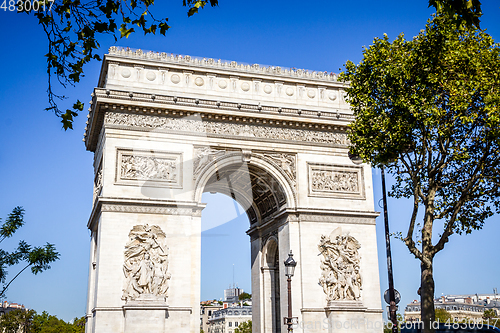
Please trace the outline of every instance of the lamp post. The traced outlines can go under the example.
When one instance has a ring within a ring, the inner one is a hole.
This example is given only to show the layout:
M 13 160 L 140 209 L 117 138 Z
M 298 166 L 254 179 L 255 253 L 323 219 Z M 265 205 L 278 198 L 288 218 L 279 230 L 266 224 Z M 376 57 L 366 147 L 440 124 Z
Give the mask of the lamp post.
M 388 216 L 387 199 L 386 194 L 385 173 L 384 168 L 385 167 L 381 166 L 381 175 L 383 198 L 384 220 L 385 231 L 386 249 L 389 288 L 388 291 L 389 301 L 386 303 L 389 303 L 389 318 L 393 324 L 392 331 L 394 333 L 398 333 L 398 326 L 396 313 L 397 309 L 397 304 L 400 299 L 396 300 L 396 294 L 397 292 L 394 287 L 393 276 L 392 263 L 392 259 L 390 243 L 389 223 Z M 353 163 L 359 165 L 364 161 L 356 155 L 353 155 L 349 153 L 349 157 Z
M 293 324 L 293 320 L 292 313 L 292 309 L 291 286 L 291 278 L 294 274 L 294 270 L 297 264 L 293 257 L 293 256 L 291 249 L 288 258 L 284 261 L 285 269 L 285 275 L 287 276 L 288 290 L 288 317 L 284 317 L 284 324 L 288 326 L 288 332 L 292 332 L 293 330 L 292 326 Z
M 386 244 L 387 264 L 388 271 L 389 297 L 389 317 L 393 324 L 392 331 L 394 333 L 398 332 L 398 326 L 396 314 L 396 309 L 397 309 L 395 293 L 393 278 L 392 261 L 390 242 L 389 224 L 388 219 L 388 214 L 386 192 L 385 175 L 384 168 L 382 165 L 381 170 L 382 186 L 383 198 L 385 233 Z

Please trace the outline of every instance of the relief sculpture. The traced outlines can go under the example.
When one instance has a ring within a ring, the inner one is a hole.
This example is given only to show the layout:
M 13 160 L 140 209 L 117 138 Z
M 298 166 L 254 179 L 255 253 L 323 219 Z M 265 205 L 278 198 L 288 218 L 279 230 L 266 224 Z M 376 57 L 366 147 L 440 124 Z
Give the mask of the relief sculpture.
M 168 249 L 165 243 L 165 235 L 159 226 L 155 225 L 151 226 L 145 225 L 135 225 L 129 234 L 129 240 L 125 247 L 125 260 L 123 270 L 125 277 L 122 300 L 134 300 L 138 298 L 142 295 L 148 295 L 160 299 L 166 298 L 169 286 L 168 281 L 171 277 L 168 271 Z
M 278 153 L 276 154 L 264 154 L 264 156 L 269 158 L 279 165 L 288 177 L 294 181 L 296 180 L 296 166 L 295 155 L 283 153 Z
M 121 162 L 121 171 L 120 175 L 121 179 L 138 180 L 153 180 L 176 181 L 177 175 L 177 166 L 175 160 L 154 157 L 153 156 L 127 155 L 123 154 Z
M 357 172 L 348 172 L 328 170 L 313 170 L 312 177 L 312 190 L 315 191 L 342 192 L 359 192 L 358 176 Z
M 343 235 L 340 227 L 332 232 L 330 236 L 322 235 L 318 247 L 323 257 L 321 263 L 322 274 L 319 281 L 327 298 L 328 303 L 339 300 L 359 300 L 361 296 L 362 282 L 360 274 L 360 257 L 358 252 L 360 245 L 356 239 L 348 234 Z
M 110 125 L 129 126 L 156 129 L 161 129 L 202 133 L 209 135 L 241 136 L 277 140 L 288 140 L 304 142 L 348 145 L 348 139 L 346 133 L 341 132 L 323 131 L 319 131 L 303 129 L 250 125 L 223 123 L 185 119 L 173 119 L 165 117 L 145 115 L 117 113 L 111 112 L 105 114 L 105 123 Z
M 221 150 L 213 149 L 210 147 L 196 147 L 194 153 L 194 159 L 193 164 L 194 176 L 196 177 L 207 164 L 219 157 L 225 154 L 226 152 L 225 150 Z

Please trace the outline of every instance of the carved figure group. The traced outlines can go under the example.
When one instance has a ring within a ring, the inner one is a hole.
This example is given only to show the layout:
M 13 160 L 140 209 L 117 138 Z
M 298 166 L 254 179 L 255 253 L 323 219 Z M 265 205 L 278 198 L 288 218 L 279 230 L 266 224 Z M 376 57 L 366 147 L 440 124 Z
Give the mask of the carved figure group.
M 314 142 L 347 145 L 349 142 L 345 133 L 328 131 L 320 131 L 304 129 L 287 128 L 264 126 L 253 126 L 238 124 L 225 123 L 179 119 L 174 119 L 156 116 L 116 113 L 107 113 L 105 117 L 106 124 L 131 126 L 145 128 L 159 128 L 177 131 L 184 131 L 208 134 L 226 135 L 255 137 L 259 138 L 308 142 Z
M 175 181 L 177 176 L 176 169 L 177 169 L 176 162 L 172 160 L 159 158 L 152 156 L 128 155 L 122 155 L 121 172 L 121 179 L 138 179 L 142 180 L 155 179 L 160 180 Z
M 319 282 L 327 296 L 327 302 L 338 300 L 358 300 L 361 296 L 362 282 L 360 272 L 360 259 L 358 251 L 360 247 L 359 242 L 353 237 L 348 234 L 342 235 L 341 227 L 334 230 L 330 236 L 322 235 L 318 247 L 323 257 L 321 264 L 322 273 Z
M 313 190 L 322 191 L 345 192 L 358 192 L 358 177 L 356 172 L 346 172 L 327 170 L 314 170 L 312 176 L 312 186 Z
M 168 272 L 168 249 L 165 243 L 165 235 L 158 225 L 151 226 L 147 225 L 135 225 L 129 234 L 129 240 L 125 247 L 125 260 L 123 268 L 125 279 L 122 300 L 134 300 L 142 294 L 151 294 L 160 298 L 167 297 L 167 292 L 169 287 L 168 282 L 170 275 Z

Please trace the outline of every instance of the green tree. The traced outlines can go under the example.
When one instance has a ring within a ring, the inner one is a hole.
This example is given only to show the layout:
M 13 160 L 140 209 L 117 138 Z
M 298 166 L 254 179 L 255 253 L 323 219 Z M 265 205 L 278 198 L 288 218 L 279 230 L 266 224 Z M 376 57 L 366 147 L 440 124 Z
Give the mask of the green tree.
M 474 26 L 478 28 L 480 27 L 480 18 L 482 15 L 481 5 L 481 1 L 477 0 L 429 0 L 429 7 L 433 7 L 436 8 L 437 13 L 445 15 L 453 21 L 458 25 L 463 25 L 471 27 Z
M 438 308 L 439 309 L 435 309 L 435 320 L 440 322 L 441 323 L 446 323 L 447 321 L 451 321 L 452 318 L 451 315 L 446 309 Z
M 83 103 L 78 100 L 74 103 L 73 108 L 62 111 L 58 105 L 58 101 L 67 98 L 54 92 L 54 77 L 62 87 L 73 86 L 78 83 L 83 75 L 84 65 L 94 59 L 102 60 L 96 52 L 99 48 L 98 36 L 104 34 L 112 35 L 116 39 L 126 37 L 135 32 L 136 27 L 146 35 L 159 33 L 164 35 L 169 28 L 167 17 L 155 18 L 151 9 L 155 5 L 155 0 L 38 0 L 36 6 L 29 2 L 22 1 L 18 2 L 18 12 L 34 15 L 47 36 L 48 42 L 47 64 L 48 84 L 47 92 L 49 105 L 46 109 L 53 112 L 60 117 L 64 129 L 72 129 L 73 120 L 83 108 Z M 192 16 L 208 3 L 212 6 L 218 5 L 218 0 L 183 0 L 183 5 L 188 7 L 188 16 Z
M 239 325 L 236 329 L 235 327 L 234 333 L 252 333 L 252 322 L 251 320 L 240 323 Z
M 0 249 L 0 281 L 3 285 L 2 289 L 0 292 L 0 297 L 4 296 L 7 289 L 14 280 L 24 271 L 29 267 L 34 275 L 51 268 L 49 264 L 59 259 L 59 254 L 56 250 L 54 245 L 49 243 L 41 247 L 34 247 L 21 240 L 14 251 L 10 252 Z M 15 207 L 0 227 L 0 243 L 6 239 L 12 237 L 17 230 L 24 225 L 24 209 L 21 207 Z M 12 278 L 7 283 L 7 267 L 21 263 L 25 266 Z
M 240 294 L 238 298 L 240 299 L 238 300 L 244 300 L 251 299 L 252 295 L 251 297 L 251 294 L 244 292 L 241 294 Z
M 38 314 L 33 310 L 18 309 L 9 312 L 0 318 L 0 330 L 4 330 L 3 333 L 84 333 L 85 329 L 85 317 L 75 318 L 72 323 L 68 323 L 63 320 L 59 319 L 55 316 L 51 315 L 44 311 L 40 314 Z
M 8 312 L 4 315 L 0 317 L 0 330 L 4 333 L 29 333 L 33 332 L 32 327 L 32 323 L 33 319 L 36 314 L 35 310 L 16 309 Z
M 492 309 L 486 309 L 483 314 L 482 318 L 486 320 L 489 319 L 496 318 L 497 316 L 496 317 L 496 312 Z
M 60 319 L 53 315 L 48 314 L 45 310 L 40 314 L 36 314 L 33 318 L 32 323 L 33 333 L 83 333 L 85 330 L 85 321 L 84 317 L 80 318 L 75 318 L 73 323 L 68 323 L 61 319 Z
M 406 234 L 398 234 L 410 251 L 421 263 L 421 310 L 426 332 L 432 332 L 429 323 L 434 320 L 434 295 L 433 262 L 435 255 L 442 250 L 453 234 L 469 233 L 475 229 L 480 229 L 487 218 L 500 211 L 500 48 L 489 35 L 473 27 L 459 28 L 445 16 L 437 15 L 426 24 L 426 29 L 411 40 L 405 40 L 403 33 L 391 43 L 386 36 L 375 39 L 372 45 L 364 50 L 362 61 L 357 65 L 348 61 L 340 78 L 349 82 L 348 98 L 357 119 L 350 125 L 349 138 L 352 144 L 350 153 L 377 167 L 384 166 L 396 178 L 390 196 L 412 198 L 413 207 Z M 423 210 L 423 221 L 417 222 L 418 213 Z

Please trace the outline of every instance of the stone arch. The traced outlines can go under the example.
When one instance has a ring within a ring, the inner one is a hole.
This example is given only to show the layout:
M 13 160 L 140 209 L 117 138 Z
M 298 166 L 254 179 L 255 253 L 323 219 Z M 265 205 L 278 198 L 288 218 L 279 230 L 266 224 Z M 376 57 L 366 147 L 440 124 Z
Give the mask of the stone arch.
M 230 196 L 242 205 L 248 214 L 251 224 L 270 218 L 283 209 L 295 208 L 297 204 L 295 189 L 292 181 L 288 175 L 274 164 L 259 156 L 253 156 L 245 161 L 245 155 L 240 152 L 229 152 L 215 159 L 202 168 L 197 177 L 194 189 L 194 200 L 200 203 L 202 194 L 208 191 L 219 192 Z
M 261 266 L 263 286 L 262 293 L 264 301 L 263 304 L 263 321 L 261 331 L 267 333 L 281 332 L 281 326 L 280 291 L 280 268 L 279 247 L 278 238 L 273 235 L 267 239 L 262 251 L 262 261 Z

